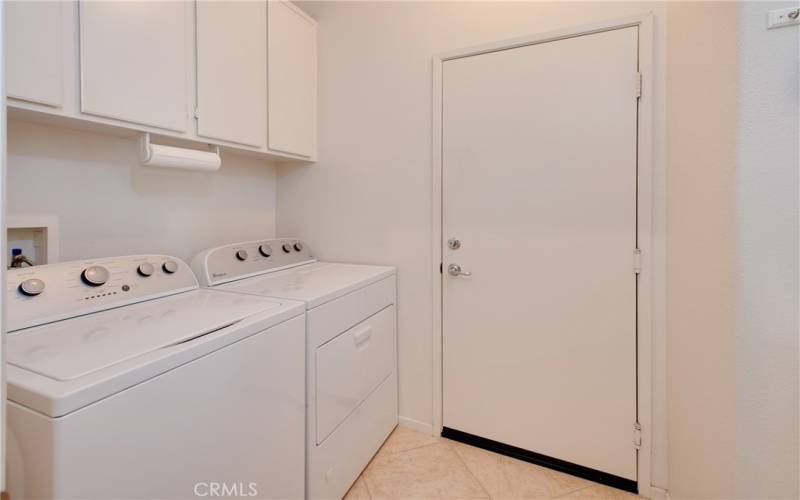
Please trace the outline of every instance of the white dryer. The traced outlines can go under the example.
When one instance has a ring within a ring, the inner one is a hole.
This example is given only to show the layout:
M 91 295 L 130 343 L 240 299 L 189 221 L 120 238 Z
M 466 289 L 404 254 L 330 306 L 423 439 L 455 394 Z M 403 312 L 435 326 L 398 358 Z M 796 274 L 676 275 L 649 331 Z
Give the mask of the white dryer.
M 304 497 L 304 308 L 302 303 L 200 289 L 190 268 L 178 259 L 155 254 L 53 264 L 7 271 L 7 301 L 6 371 L 8 383 L 8 488 L 13 498 L 189 498 L 200 496 L 300 498 Z
M 202 285 L 233 292 L 303 301 L 306 305 L 307 359 L 307 494 L 309 498 L 342 498 L 397 423 L 396 318 L 396 275 L 393 267 L 317 262 L 303 243 L 293 238 L 237 243 L 207 250 L 192 259 L 192 266 Z

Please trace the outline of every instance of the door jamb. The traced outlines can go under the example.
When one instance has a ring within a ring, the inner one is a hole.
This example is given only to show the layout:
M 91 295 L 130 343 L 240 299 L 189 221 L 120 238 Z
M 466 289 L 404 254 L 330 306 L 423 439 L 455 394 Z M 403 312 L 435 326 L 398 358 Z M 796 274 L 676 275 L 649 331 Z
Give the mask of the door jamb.
M 653 357 L 652 353 L 654 330 L 663 336 L 664 258 L 664 228 L 663 211 L 654 210 L 655 200 L 663 200 L 663 186 L 656 186 L 655 166 L 662 164 L 654 160 L 654 110 L 656 101 L 654 79 L 654 22 L 652 12 L 641 15 L 610 20 L 451 51 L 436 55 L 433 60 L 432 159 L 432 223 L 433 347 L 433 405 L 432 426 L 434 435 L 440 435 L 443 426 L 442 343 L 442 280 L 441 265 L 443 261 L 442 206 L 442 75 L 443 63 L 448 60 L 629 27 L 638 26 L 639 56 L 639 71 L 643 76 L 641 97 L 638 104 L 637 156 L 638 222 L 638 246 L 641 251 L 641 271 L 638 276 L 637 373 L 637 416 L 642 429 L 641 445 L 637 454 L 637 479 L 639 494 L 645 497 L 651 497 L 651 468 L 653 449 Z

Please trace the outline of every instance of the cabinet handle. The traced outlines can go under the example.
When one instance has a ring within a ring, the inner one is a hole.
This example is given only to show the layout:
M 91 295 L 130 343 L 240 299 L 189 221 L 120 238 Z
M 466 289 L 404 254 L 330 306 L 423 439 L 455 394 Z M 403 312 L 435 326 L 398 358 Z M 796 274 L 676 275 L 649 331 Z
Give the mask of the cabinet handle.
M 353 334 L 354 343 L 357 347 L 361 347 L 364 344 L 370 340 L 372 333 L 372 326 L 367 326 L 357 333 Z

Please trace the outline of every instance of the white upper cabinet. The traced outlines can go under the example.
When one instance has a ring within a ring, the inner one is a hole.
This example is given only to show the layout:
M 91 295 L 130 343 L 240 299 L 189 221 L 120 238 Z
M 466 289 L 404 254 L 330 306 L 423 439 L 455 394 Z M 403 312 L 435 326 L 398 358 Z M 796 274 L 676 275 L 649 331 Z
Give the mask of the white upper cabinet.
M 316 154 L 317 51 L 316 22 L 289 2 L 271 0 L 268 4 L 268 85 L 268 146 L 270 150 L 282 152 L 313 159 Z
M 82 127 L 87 123 L 130 137 L 133 131 L 221 146 L 225 149 L 247 151 L 271 159 L 317 161 L 317 23 L 291 2 L 281 0 L 125 0 L 33 1 L 5 1 L 6 68 L 9 117 L 40 120 L 50 124 Z
M 199 136 L 259 147 L 266 146 L 267 106 L 267 2 L 243 1 L 198 1 L 196 6 L 197 94 L 197 132 Z
M 6 66 L 6 79 L 7 93 L 9 97 L 49 106 L 61 107 L 63 103 L 62 31 L 62 3 L 57 1 L 37 2 L 16 2 L 5 2 Z
M 191 22 L 191 5 L 182 1 L 80 1 L 80 32 L 81 112 L 181 132 L 186 131 L 188 120 L 187 109 L 189 102 L 187 83 L 190 53 L 187 49 L 187 23 Z

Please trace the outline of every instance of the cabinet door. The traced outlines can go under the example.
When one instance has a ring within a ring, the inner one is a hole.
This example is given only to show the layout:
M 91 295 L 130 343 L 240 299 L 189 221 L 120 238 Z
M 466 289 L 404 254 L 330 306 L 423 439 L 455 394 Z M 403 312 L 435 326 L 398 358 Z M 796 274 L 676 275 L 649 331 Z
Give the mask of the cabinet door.
M 62 46 L 62 3 L 55 1 L 45 2 L 5 2 L 6 56 L 6 82 L 8 97 L 58 107 L 63 106 L 63 72 L 61 56 Z
M 196 3 L 197 43 L 197 130 L 199 136 L 223 140 L 263 148 L 266 140 L 267 112 L 267 7 L 264 1 L 201 1 Z
M 182 132 L 186 130 L 188 98 L 187 87 L 188 54 L 187 45 L 187 22 L 192 11 L 186 1 L 80 1 L 81 112 Z
M 269 1 L 268 6 L 269 10 L 268 23 L 269 56 L 268 78 L 269 82 L 268 93 L 268 148 L 272 150 L 311 158 L 315 156 L 316 140 L 316 75 L 317 71 L 316 22 L 286 1 Z

